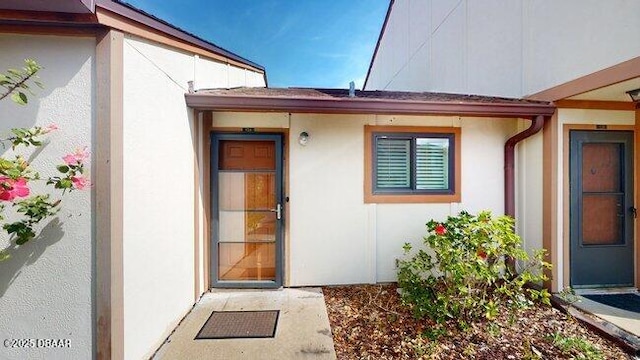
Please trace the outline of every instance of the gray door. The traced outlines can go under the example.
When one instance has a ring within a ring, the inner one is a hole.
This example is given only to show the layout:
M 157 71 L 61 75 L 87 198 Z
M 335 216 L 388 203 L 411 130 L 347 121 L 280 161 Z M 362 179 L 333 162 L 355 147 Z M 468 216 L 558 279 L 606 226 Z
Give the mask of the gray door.
M 633 199 L 633 132 L 621 131 L 570 131 L 570 275 L 572 288 L 630 286 L 634 285 L 633 225 L 635 214 Z
M 211 135 L 211 201 L 212 207 L 211 236 L 211 271 L 212 287 L 278 287 L 282 285 L 283 207 L 282 135 L 268 134 L 215 134 Z

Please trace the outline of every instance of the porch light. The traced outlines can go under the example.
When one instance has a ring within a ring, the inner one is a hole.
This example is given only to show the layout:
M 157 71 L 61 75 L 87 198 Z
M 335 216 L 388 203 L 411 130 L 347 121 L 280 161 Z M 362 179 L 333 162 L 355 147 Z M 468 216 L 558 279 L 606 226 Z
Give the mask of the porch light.
M 300 133 L 298 141 L 301 146 L 306 146 L 309 140 L 309 134 L 305 131 L 304 131 Z
M 640 102 L 640 88 L 632 90 L 626 92 L 631 98 L 633 102 Z

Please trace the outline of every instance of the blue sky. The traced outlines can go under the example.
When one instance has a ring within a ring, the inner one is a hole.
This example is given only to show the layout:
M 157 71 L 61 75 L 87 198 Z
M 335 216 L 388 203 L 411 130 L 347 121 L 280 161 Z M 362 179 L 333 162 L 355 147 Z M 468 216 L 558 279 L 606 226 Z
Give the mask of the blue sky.
M 347 88 L 350 81 L 355 81 L 357 89 L 362 87 L 388 5 L 389 0 L 162 0 L 127 0 L 133 5 L 265 67 L 267 71 L 270 87 L 312 87 Z

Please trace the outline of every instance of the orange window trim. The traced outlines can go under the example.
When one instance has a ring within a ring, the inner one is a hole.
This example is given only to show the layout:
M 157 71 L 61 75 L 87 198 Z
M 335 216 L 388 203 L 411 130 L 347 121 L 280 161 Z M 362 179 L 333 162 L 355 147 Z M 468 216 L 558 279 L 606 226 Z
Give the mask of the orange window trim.
M 429 127 L 407 126 L 377 126 L 365 125 L 364 132 L 364 203 L 455 203 L 461 201 L 461 128 L 457 127 Z M 454 194 L 374 194 L 373 189 L 372 142 L 373 134 L 378 132 L 409 133 L 445 133 L 454 135 L 454 178 Z

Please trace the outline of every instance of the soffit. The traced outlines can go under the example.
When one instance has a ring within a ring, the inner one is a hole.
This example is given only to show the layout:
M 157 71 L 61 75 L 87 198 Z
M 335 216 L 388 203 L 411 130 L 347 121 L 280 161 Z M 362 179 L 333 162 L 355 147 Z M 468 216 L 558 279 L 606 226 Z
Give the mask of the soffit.
M 609 101 L 614 101 L 631 102 L 631 99 L 626 92 L 632 90 L 640 88 L 640 77 L 621 82 L 577 95 L 569 97 L 570 100 L 586 100 Z
M 93 0 L 4 0 L 0 6 L 2 9 L 11 10 L 37 11 L 46 12 L 77 13 L 92 13 L 94 4 Z

